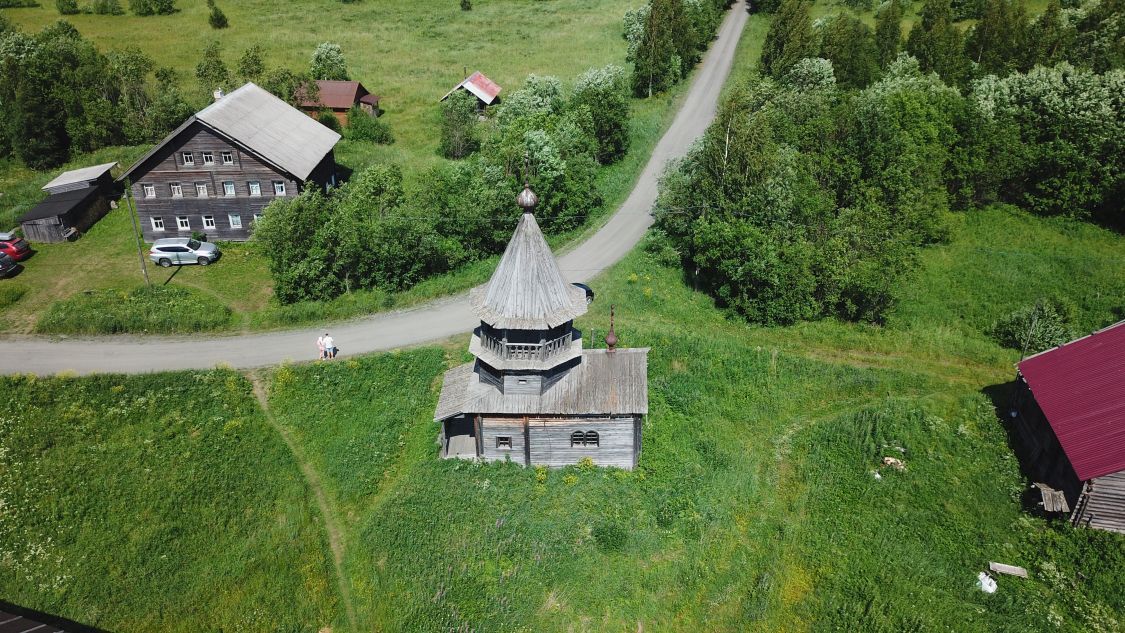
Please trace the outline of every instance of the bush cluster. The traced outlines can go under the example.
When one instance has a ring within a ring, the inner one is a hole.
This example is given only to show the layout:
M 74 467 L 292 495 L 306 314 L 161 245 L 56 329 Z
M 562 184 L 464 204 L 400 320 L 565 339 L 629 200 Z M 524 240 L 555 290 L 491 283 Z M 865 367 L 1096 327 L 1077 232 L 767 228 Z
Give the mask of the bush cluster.
M 348 123 L 344 131 L 344 137 L 350 140 L 372 142 L 378 144 L 388 145 L 394 143 L 394 137 L 388 124 L 382 119 L 368 113 L 357 107 L 352 107 L 348 114 Z
M 711 40 L 725 8 L 731 4 L 730 0 L 651 0 L 646 4 L 625 14 L 623 34 L 628 43 L 627 61 L 634 63 L 632 90 L 637 97 L 648 97 L 666 90 L 688 74 L 698 61 Z

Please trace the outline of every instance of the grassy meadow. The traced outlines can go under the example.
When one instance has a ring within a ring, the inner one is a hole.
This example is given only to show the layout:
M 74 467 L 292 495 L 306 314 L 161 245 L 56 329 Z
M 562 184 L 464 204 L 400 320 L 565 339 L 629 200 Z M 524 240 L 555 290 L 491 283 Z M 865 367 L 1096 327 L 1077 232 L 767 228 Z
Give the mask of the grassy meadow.
M 1073 296 L 1086 324 L 1113 318 L 1113 302 L 1096 300 L 1121 282 L 1109 272 L 1125 255 L 1121 237 L 1097 228 L 996 208 L 963 214 L 947 245 L 928 251 L 885 328 L 828 321 L 768 329 L 733 320 L 686 284 L 675 262 L 654 243 L 638 250 L 594 283 L 599 298 L 578 324 L 593 345 L 604 336 L 610 302 L 617 305 L 617 332 L 625 346 L 650 346 L 650 404 L 640 465 L 635 472 L 579 467 L 552 471 L 439 460 L 433 412 L 443 370 L 467 359 L 467 340 L 386 354 L 280 367 L 254 376 L 265 410 L 257 407 L 248 381 L 228 371 L 125 377 L 6 379 L 0 438 L 4 510 L 0 517 L 0 590 L 29 606 L 114 630 L 160 629 L 173 612 L 184 631 L 227 623 L 242 630 L 626 630 L 1117 631 L 1125 621 L 1125 537 L 1049 522 L 1023 507 L 1027 486 L 994 406 L 1002 406 L 1018 355 L 993 344 L 981 327 L 1055 286 L 1050 280 L 1086 276 L 1088 292 Z M 992 560 L 1026 566 L 1030 579 L 1001 577 L 995 596 L 975 589 L 976 574 Z M 209 609 L 176 612 L 185 586 Z M 881 465 L 883 456 L 903 459 L 905 471 Z M 245 599 L 259 620 L 242 621 Z M 207 576 L 209 593 L 187 580 Z

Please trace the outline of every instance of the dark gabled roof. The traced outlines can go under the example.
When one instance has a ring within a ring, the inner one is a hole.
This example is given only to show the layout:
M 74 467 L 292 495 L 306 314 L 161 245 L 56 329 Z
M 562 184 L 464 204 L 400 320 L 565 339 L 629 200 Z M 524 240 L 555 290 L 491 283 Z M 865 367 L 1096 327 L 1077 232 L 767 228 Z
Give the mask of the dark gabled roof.
M 381 97 L 369 93 L 363 85 L 357 81 L 323 80 L 316 81 L 320 97 L 316 100 L 303 98 L 299 104 L 303 107 L 312 108 L 325 107 L 331 109 L 348 109 L 359 102 L 377 105 Z
M 1019 371 L 1029 386 L 1080 480 L 1085 481 L 1125 469 L 1125 320 L 1091 335 L 1028 358 L 1019 363 Z
M 476 71 L 444 95 L 439 101 L 443 101 L 456 91 L 463 88 L 471 93 L 479 99 L 486 105 L 491 105 L 496 99 L 502 88 L 480 72 Z
M 19 218 L 19 222 L 31 221 L 64 215 L 75 209 L 89 204 L 91 200 L 99 194 L 99 189 L 95 187 L 86 187 L 52 194 Z
M 341 138 L 339 134 L 329 129 L 265 90 L 252 83 L 247 83 L 189 118 L 135 163 L 118 180 L 124 180 L 163 147 L 196 122 L 245 147 L 262 159 L 301 180 L 305 180 Z

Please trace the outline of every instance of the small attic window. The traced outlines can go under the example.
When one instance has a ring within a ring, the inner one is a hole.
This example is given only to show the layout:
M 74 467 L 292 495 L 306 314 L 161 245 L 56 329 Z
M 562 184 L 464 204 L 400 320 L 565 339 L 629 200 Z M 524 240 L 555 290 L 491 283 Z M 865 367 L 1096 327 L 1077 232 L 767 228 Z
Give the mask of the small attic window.
M 496 436 L 496 449 L 512 449 L 512 440 L 511 436 Z
M 518 379 L 517 381 L 519 385 L 524 385 L 528 384 L 528 380 L 524 378 L 520 378 L 522 379 Z

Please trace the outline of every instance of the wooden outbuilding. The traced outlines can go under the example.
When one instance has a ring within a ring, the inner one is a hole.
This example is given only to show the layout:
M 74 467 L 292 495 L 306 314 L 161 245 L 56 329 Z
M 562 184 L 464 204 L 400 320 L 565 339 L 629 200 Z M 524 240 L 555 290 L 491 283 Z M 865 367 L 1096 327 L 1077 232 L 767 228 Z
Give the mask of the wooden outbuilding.
M 641 452 L 643 419 L 647 412 L 647 348 L 615 349 L 615 336 L 607 336 L 608 349 L 583 349 L 582 333 L 574 328 L 573 320 L 587 311 L 587 292 L 566 281 L 531 212 L 537 200 L 528 188 L 519 197 L 525 211 L 489 283 L 470 291 L 470 305 L 481 321 L 468 346 L 475 359 L 446 372 L 434 420 L 442 424 L 439 438 L 442 457 L 508 460 L 524 465 L 567 466 L 588 457 L 597 465 L 633 469 Z
M 483 111 L 486 107 L 500 103 L 499 93 L 503 89 L 480 72 L 476 71 L 446 93 L 439 101 L 444 101 L 457 91 L 464 90 L 473 95 L 477 100 L 477 109 Z
M 1021 452 L 1029 472 L 1042 492 L 1044 510 L 1068 513 L 1073 524 L 1125 533 L 1125 320 L 1088 336 L 1028 358 L 1019 363 L 1018 386 L 1011 413 L 1014 419 Z
M 28 241 L 50 243 L 63 241 L 87 230 L 108 213 L 110 206 L 110 199 L 116 197 L 111 171 L 118 164 L 114 162 L 65 172 L 55 178 L 41 189 L 49 193 L 48 197 L 19 218 L 23 235 Z
M 342 125 L 347 125 L 349 112 L 354 106 L 371 116 L 377 116 L 382 113 L 379 107 L 380 97 L 370 93 L 359 81 L 319 80 L 315 82 L 318 89 L 318 97 L 314 99 L 302 98 L 299 105 L 301 109 L 314 118 L 323 110 L 331 111 Z
M 119 180 L 129 179 L 144 238 L 149 241 L 164 237 L 189 237 L 195 232 L 202 232 L 210 239 L 241 241 L 249 238 L 253 221 L 276 199 L 295 196 L 308 187 L 326 188 L 337 183 L 333 149 L 341 136 L 251 82 L 225 96 L 217 95 L 217 100 L 187 120 L 138 161 Z

